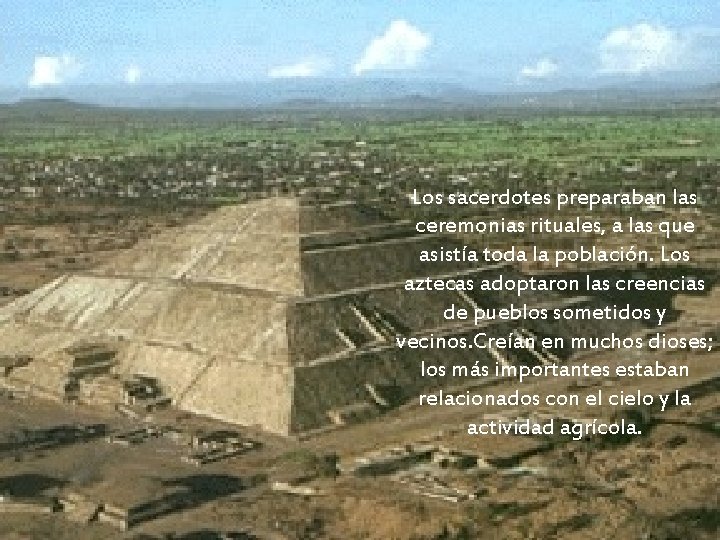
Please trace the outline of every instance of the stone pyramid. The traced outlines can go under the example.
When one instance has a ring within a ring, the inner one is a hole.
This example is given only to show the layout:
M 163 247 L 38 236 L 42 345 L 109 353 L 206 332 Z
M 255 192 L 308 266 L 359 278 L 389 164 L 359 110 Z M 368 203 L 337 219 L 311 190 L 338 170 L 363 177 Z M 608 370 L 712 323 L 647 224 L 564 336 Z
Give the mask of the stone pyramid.
M 451 243 L 448 238 L 415 235 L 412 223 L 385 220 L 376 210 L 356 203 L 308 204 L 297 198 L 272 198 L 237 206 L 222 207 L 192 225 L 170 230 L 142 241 L 92 273 L 64 276 L 0 309 L 0 355 L 32 358 L 31 364 L 12 370 L 8 377 L 31 388 L 41 386 L 43 369 L 57 369 L 56 357 L 80 343 L 100 343 L 117 351 L 113 369 L 119 376 L 140 374 L 157 378 L 177 408 L 244 425 L 254 425 L 282 435 L 318 428 L 341 417 L 342 410 L 363 411 L 363 404 L 383 403 L 379 388 L 391 388 L 402 400 L 424 389 L 465 381 L 421 377 L 420 360 L 441 364 L 481 362 L 494 365 L 496 358 L 486 350 L 413 350 L 396 348 L 395 335 L 411 336 L 474 333 L 478 329 L 443 320 L 442 312 L 449 304 L 504 303 L 504 298 L 488 298 L 449 291 L 426 293 L 405 291 L 405 278 L 426 277 L 429 267 L 418 262 L 419 250 Z M 435 274 L 466 276 L 500 272 L 497 267 L 471 268 L 454 265 L 433 265 Z M 494 324 L 492 332 L 507 334 L 511 326 Z M 36 388 L 45 393 L 53 389 Z

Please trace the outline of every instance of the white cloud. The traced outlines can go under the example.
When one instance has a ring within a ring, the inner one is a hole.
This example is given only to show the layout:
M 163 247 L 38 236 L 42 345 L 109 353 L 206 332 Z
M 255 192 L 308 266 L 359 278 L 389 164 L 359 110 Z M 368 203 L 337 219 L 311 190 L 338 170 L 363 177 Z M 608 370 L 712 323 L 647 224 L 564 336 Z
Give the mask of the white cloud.
M 272 78 L 294 78 L 311 77 L 319 75 L 328 69 L 329 63 L 327 60 L 315 58 L 309 58 L 293 64 L 278 66 L 271 68 L 268 72 L 268 76 Z
M 555 62 L 547 58 L 544 58 L 539 60 L 536 64 L 523 67 L 520 72 L 521 78 L 540 79 L 548 78 L 556 74 L 559 70 L 559 65 Z
M 689 43 L 679 32 L 659 25 L 655 26 L 647 23 L 641 23 L 634 26 L 618 28 L 612 31 L 605 37 L 600 46 L 601 72 L 612 74 L 637 74 L 672 70 L 682 67 L 683 56 L 687 51 Z
M 423 54 L 431 44 L 430 36 L 403 20 L 394 20 L 383 35 L 375 38 L 367 46 L 358 62 L 353 66 L 353 72 L 356 76 L 368 71 L 380 69 L 389 70 L 396 70 L 412 68 L 417 65 Z
M 52 85 L 59 85 L 78 75 L 82 69 L 82 65 L 72 56 L 66 54 L 61 56 L 35 56 L 32 75 L 28 81 L 29 86 L 35 88 Z
M 138 82 L 142 75 L 142 70 L 138 66 L 134 65 L 130 65 L 125 69 L 124 76 L 124 81 L 128 84 L 134 84 Z

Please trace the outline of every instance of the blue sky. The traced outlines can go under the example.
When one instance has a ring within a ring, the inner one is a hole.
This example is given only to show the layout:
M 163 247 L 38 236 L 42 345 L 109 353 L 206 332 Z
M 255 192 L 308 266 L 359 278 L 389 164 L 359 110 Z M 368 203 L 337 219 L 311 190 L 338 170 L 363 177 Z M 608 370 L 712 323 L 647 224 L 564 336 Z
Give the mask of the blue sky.
M 460 82 L 473 86 L 571 86 L 651 77 L 667 81 L 704 82 L 720 80 L 720 0 L 444 0 L 307 0 L 303 1 L 241 0 L 0 0 L 0 85 L 37 87 L 95 83 L 133 84 L 187 82 L 224 82 L 302 77 L 414 77 Z

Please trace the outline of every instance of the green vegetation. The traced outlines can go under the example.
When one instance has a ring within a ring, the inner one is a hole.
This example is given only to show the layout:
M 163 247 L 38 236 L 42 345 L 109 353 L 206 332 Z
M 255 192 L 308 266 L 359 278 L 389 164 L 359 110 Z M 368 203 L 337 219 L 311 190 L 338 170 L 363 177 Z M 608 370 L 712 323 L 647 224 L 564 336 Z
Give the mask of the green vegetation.
M 461 166 L 488 160 L 505 159 L 517 161 L 588 163 L 597 160 L 624 160 L 645 158 L 720 158 L 720 117 L 717 112 L 672 114 L 662 117 L 640 114 L 532 117 L 528 119 L 507 118 L 465 119 L 461 117 L 441 119 L 376 120 L 370 115 L 366 118 L 319 119 L 303 113 L 195 112 L 159 112 L 104 110 L 71 105 L 34 108 L 28 105 L 0 109 L 0 155 L 7 157 L 51 157 L 177 154 L 195 148 L 216 149 L 228 144 L 267 141 L 288 144 L 299 156 L 328 145 L 335 146 L 362 140 L 368 152 L 413 161 Z
M 413 217 L 418 209 L 399 204 L 412 189 L 489 191 L 506 188 L 520 191 L 593 189 L 601 192 L 630 186 L 651 190 L 683 189 L 698 194 L 704 205 L 718 204 L 717 179 L 720 161 L 720 113 L 714 110 L 620 113 L 612 115 L 479 115 L 478 111 L 427 111 L 419 113 L 359 110 L 310 112 L 290 111 L 147 111 L 93 108 L 64 102 L 40 103 L 0 108 L 0 193 L 8 200 L 82 200 L 88 203 L 162 207 L 233 204 L 268 196 L 296 194 L 372 201 L 372 206 L 397 217 Z

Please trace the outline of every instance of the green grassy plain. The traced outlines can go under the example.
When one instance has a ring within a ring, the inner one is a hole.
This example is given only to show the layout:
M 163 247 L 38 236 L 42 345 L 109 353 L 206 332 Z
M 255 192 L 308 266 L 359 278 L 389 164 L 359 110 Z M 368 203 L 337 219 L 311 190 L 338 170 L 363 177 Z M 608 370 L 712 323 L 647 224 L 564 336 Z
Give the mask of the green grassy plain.
M 720 158 L 720 115 L 717 111 L 669 114 L 628 113 L 608 115 L 548 115 L 525 118 L 495 116 L 466 118 L 461 116 L 397 120 L 350 118 L 327 119 L 299 113 L 213 112 L 156 112 L 85 108 L 67 105 L 49 110 L 7 107 L 0 109 L 0 155 L 6 158 L 56 158 L 125 155 L 179 154 L 191 149 L 219 149 L 223 144 L 256 141 L 270 141 L 289 144 L 291 152 L 302 155 L 331 143 L 340 145 L 362 140 L 370 152 L 412 161 L 462 166 L 489 160 L 507 159 L 518 162 L 562 162 L 590 164 L 595 161 L 616 161 L 646 158 Z

